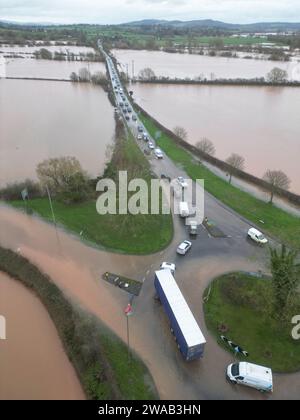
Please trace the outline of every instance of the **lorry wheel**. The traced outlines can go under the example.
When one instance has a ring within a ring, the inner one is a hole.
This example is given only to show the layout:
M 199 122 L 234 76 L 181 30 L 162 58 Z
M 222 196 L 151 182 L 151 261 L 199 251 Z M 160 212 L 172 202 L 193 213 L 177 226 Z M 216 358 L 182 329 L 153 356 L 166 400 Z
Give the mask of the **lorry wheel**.
M 234 385 L 237 385 L 237 381 L 233 380 L 230 380 L 230 383 Z

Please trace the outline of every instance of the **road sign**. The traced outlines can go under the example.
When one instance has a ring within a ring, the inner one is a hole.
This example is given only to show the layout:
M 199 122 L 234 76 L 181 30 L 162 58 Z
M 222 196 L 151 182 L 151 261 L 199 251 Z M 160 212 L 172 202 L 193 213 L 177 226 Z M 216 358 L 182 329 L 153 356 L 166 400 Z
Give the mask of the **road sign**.
M 162 132 L 158 130 L 157 132 L 156 130 L 155 137 L 156 140 L 160 138 L 162 133 L 160 133 Z
M 234 351 L 236 355 L 238 353 L 244 355 L 246 357 L 250 356 L 249 355 L 249 353 L 241 348 L 241 347 L 230 340 L 224 336 L 222 335 L 221 337 L 222 341 L 226 342 Z
M 132 312 L 132 307 L 130 303 L 128 303 L 128 304 L 124 311 L 125 315 L 128 316 L 132 315 L 133 311 Z
M 28 191 L 26 187 L 25 190 L 24 188 L 21 192 L 21 194 L 23 201 L 25 201 L 29 199 Z

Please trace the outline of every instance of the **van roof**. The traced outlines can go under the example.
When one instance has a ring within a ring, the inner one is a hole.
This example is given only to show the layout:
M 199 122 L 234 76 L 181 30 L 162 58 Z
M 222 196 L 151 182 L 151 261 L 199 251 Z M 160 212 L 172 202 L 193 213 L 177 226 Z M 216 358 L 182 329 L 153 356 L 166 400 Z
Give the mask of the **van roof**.
M 241 362 L 240 361 L 239 366 L 240 375 L 247 377 L 255 378 L 256 379 L 261 380 L 272 383 L 272 370 L 269 368 L 250 363 L 245 362 Z
M 255 228 L 250 228 L 249 231 L 250 232 L 256 235 L 262 235 L 262 233 L 258 230 Z

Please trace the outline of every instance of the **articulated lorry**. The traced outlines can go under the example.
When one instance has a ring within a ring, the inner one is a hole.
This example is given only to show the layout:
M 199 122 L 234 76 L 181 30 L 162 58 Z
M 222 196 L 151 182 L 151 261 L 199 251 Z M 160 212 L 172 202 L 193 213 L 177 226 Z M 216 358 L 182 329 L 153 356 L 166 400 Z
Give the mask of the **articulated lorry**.
M 170 321 L 171 329 L 175 337 L 179 349 L 185 360 L 187 361 L 197 359 L 203 356 L 206 341 L 190 309 L 177 284 L 170 270 L 160 270 L 155 272 L 155 276 L 154 285 L 158 296 Z

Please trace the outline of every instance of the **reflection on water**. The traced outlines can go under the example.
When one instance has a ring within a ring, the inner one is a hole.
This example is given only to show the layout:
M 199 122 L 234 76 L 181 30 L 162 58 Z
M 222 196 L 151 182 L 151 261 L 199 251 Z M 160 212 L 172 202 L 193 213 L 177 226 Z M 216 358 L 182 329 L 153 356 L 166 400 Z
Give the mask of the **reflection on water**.
M 178 125 L 184 127 L 188 133 L 188 141 L 194 144 L 202 138 L 206 137 L 213 141 L 216 148 L 216 156 L 221 159 L 225 159 L 233 152 L 240 154 L 245 158 L 246 170 L 261 178 L 267 169 L 282 169 L 291 179 L 291 190 L 300 194 L 300 173 L 299 166 L 300 144 L 300 122 L 299 118 L 300 100 L 300 88 L 246 87 L 174 85 L 150 85 L 134 84 L 133 89 L 135 99 L 142 107 L 167 127 L 171 129 Z
M 0 80 L 0 185 L 17 180 L 35 177 L 35 168 L 38 163 L 47 158 L 65 156 L 74 156 L 78 158 L 84 169 L 94 176 L 103 172 L 105 161 L 105 151 L 114 134 L 114 125 L 113 110 L 104 91 L 99 87 L 81 84 L 73 84 L 65 82 L 23 81 L 21 80 Z
M 81 399 L 85 398 L 78 379 L 74 370 L 64 351 L 56 330 L 46 310 L 36 296 L 19 283 L 0 272 L 0 312 L 7 319 L 7 340 L 0 340 L 0 400 L 9 399 Z
M 193 78 L 201 75 L 209 79 L 214 78 L 248 78 L 265 77 L 270 70 L 275 67 L 279 67 L 287 71 L 290 79 L 300 80 L 300 64 L 296 60 L 289 62 L 282 62 L 262 60 L 235 58 L 212 57 L 206 56 L 183 54 L 176 53 L 174 54 L 158 51 L 115 50 L 113 52 L 123 67 L 123 72 L 128 63 L 131 77 L 132 73 L 132 68 L 134 68 L 134 74 L 137 76 L 140 70 L 146 67 L 152 68 L 157 76 L 165 76 L 182 78 L 189 77 Z

